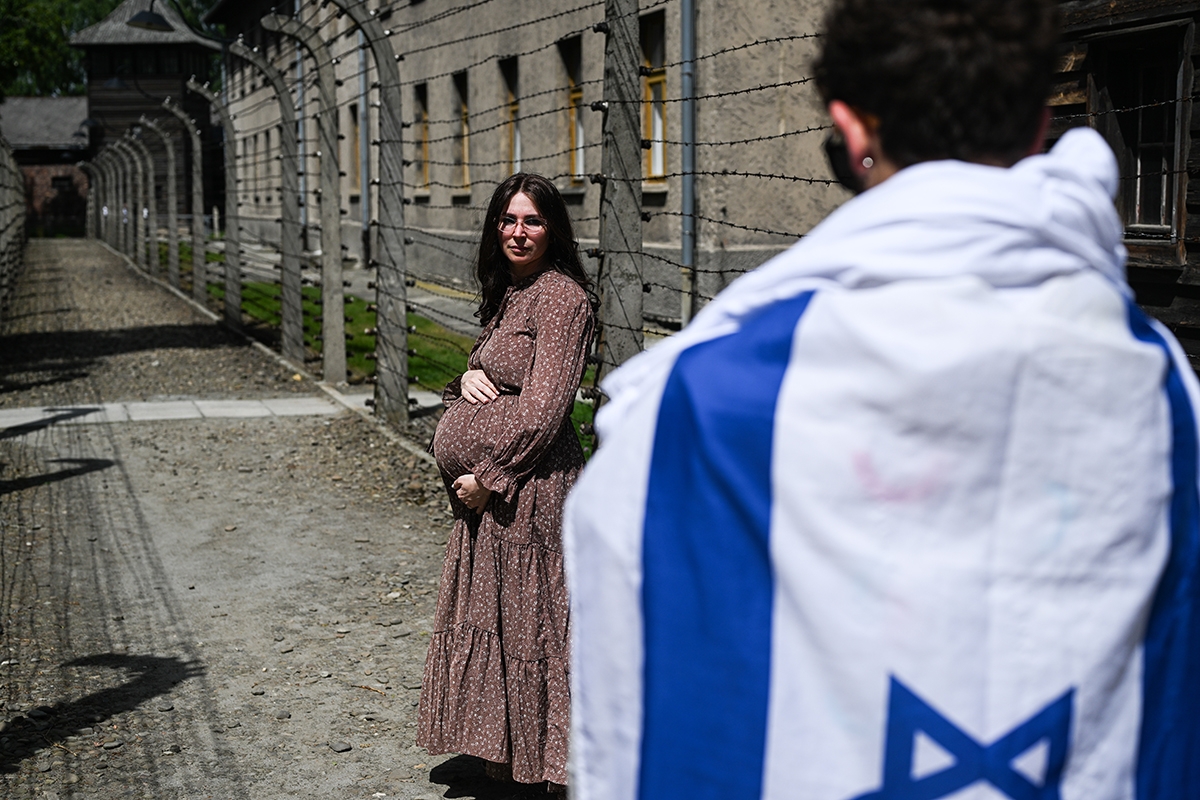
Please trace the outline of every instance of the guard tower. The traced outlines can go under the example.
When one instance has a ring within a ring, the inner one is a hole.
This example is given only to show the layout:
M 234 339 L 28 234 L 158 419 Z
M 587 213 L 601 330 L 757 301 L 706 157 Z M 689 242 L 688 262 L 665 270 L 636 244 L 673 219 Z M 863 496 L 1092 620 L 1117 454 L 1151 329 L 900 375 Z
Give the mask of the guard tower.
M 88 116 L 96 124 L 90 129 L 92 154 L 136 125 L 142 115 L 157 120 L 175 136 L 178 164 L 190 164 L 192 143 L 176 119 L 162 108 L 163 99 L 170 97 L 198 122 L 204 144 L 205 208 L 209 208 L 217 201 L 220 188 L 212 177 L 220 174 L 220 140 L 211 123 L 208 103 L 185 88 L 188 78 L 194 75 L 201 82 L 208 80 L 221 45 L 194 32 L 168 0 L 124 0 L 108 17 L 72 36 L 71 45 L 86 51 Z M 150 149 L 155 155 L 155 202 L 165 212 L 166 192 L 166 160 L 161 148 L 151 136 Z M 126 24 L 137 14 L 152 9 L 174 26 L 172 31 L 147 30 Z M 178 213 L 188 213 L 191 194 L 191 169 L 181 168 L 177 170 Z

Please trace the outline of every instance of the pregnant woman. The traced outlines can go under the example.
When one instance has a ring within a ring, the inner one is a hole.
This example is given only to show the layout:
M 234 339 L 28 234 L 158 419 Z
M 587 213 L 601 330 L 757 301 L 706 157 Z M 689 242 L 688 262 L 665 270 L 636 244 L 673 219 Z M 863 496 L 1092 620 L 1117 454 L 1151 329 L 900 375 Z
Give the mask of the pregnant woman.
M 485 759 L 489 777 L 561 790 L 566 781 L 569 705 L 569 621 L 561 545 L 562 505 L 585 460 L 569 418 L 594 332 L 593 296 L 579 257 L 566 207 L 555 185 L 540 176 L 518 173 L 505 180 L 491 197 L 475 262 L 482 297 L 478 314 L 484 326 L 469 355 L 468 370 L 445 389 L 445 406 L 432 446 L 449 493 L 455 521 L 447 546 L 434 627 L 424 673 L 417 743 L 434 753 L 457 752 Z

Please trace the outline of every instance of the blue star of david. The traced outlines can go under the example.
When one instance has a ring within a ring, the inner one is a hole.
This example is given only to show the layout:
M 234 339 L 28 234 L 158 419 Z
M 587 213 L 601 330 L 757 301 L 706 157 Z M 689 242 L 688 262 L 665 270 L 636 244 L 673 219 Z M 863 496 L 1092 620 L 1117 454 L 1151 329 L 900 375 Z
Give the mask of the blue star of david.
M 1068 748 L 1074 689 L 1070 690 L 990 745 L 980 744 L 892 676 L 890 683 L 882 784 L 881 789 L 861 795 L 853 800 L 933 800 L 944 797 L 983 779 L 1013 800 L 1060 800 L 1060 785 Z M 916 731 L 922 731 L 957 759 L 953 765 L 918 779 L 913 778 L 914 743 Z M 1049 749 L 1044 780 L 1040 786 L 1013 768 L 1012 761 L 1044 739 L 1048 740 Z

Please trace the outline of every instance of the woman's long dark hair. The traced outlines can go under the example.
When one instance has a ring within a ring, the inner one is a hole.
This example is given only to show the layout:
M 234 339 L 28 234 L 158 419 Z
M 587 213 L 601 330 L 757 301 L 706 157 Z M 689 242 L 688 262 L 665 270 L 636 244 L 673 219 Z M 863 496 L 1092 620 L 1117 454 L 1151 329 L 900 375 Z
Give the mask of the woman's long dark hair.
M 523 193 L 530 198 L 547 224 L 549 242 L 545 257 L 550 268 L 567 275 L 583 288 L 595 308 L 597 301 L 591 287 L 591 282 L 582 265 L 570 218 L 561 195 L 553 183 L 540 175 L 528 173 L 516 173 L 500 184 L 493 194 L 485 217 L 475 264 L 475 275 L 481 286 L 481 302 L 476 314 L 485 325 L 497 314 L 506 290 L 512 283 L 508 261 L 501 248 L 498 235 L 500 218 L 516 194 Z

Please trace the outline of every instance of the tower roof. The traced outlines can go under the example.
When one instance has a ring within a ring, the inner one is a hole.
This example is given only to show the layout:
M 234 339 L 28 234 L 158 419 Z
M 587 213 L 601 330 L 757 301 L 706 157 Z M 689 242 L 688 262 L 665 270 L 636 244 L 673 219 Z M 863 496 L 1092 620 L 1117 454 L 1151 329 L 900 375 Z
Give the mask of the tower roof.
M 71 36 L 71 45 L 78 47 L 121 45 L 191 44 L 214 50 L 220 50 L 219 43 L 193 32 L 169 0 L 125 0 L 101 21 Z M 152 2 L 156 12 L 164 17 L 176 30 L 169 32 L 161 32 L 142 29 L 126 25 L 127 21 L 140 11 L 150 10 Z

